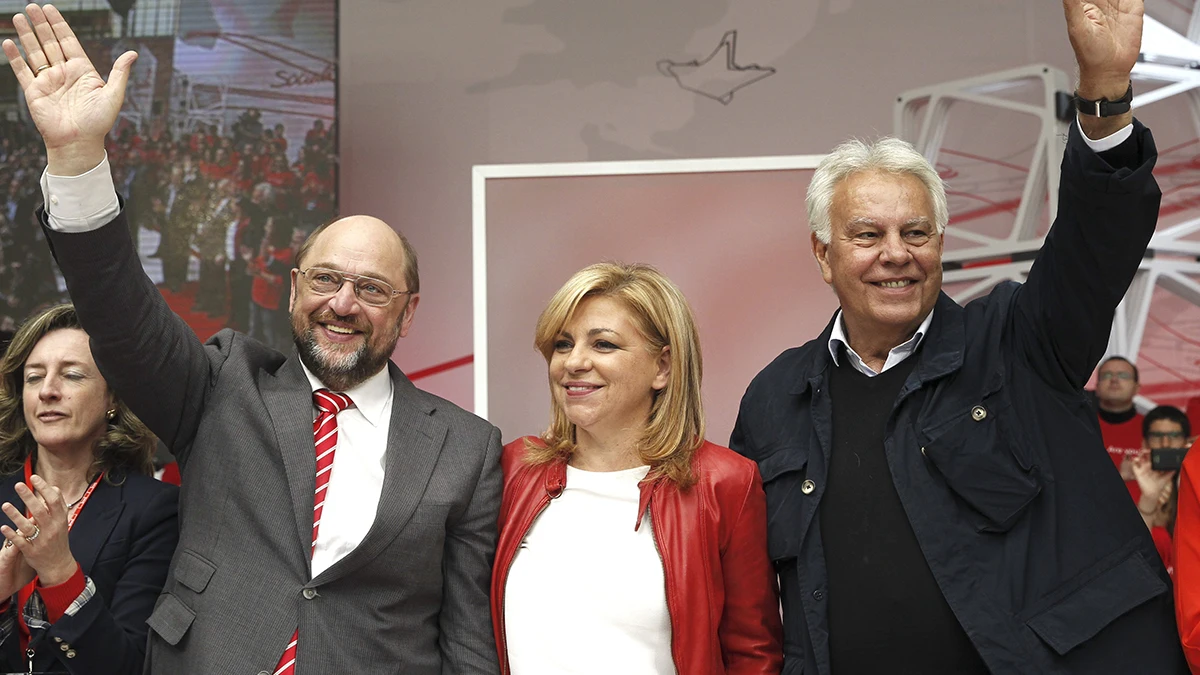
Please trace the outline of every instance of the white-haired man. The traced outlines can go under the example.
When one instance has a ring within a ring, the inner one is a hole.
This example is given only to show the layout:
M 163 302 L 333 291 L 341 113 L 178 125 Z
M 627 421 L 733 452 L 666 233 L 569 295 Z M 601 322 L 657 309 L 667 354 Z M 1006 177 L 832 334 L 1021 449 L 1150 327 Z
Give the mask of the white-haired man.
M 785 675 L 1055 673 L 1187 673 L 1175 631 L 1169 578 L 1106 453 L 1082 388 L 1105 349 L 1112 317 L 1154 231 L 1161 195 L 1150 173 L 1156 157 L 1152 136 L 1130 114 L 1130 73 L 1140 48 L 1142 2 L 1063 0 L 1070 38 L 1080 68 L 1078 126 L 1073 124 L 1064 157 L 1057 219 L 1024 285 L 1006 283 L 962 308 L 941 292 L 943 232 L 948 220 L 944 186 L 928 162 L 904 142 L 839 145 L 816 171 L 807 196 L 813 253 L 842 306 L 820 338 L 784 353 L 755 378 L 744 397 L 730 445 L 759 463 L 768 500 L 769 549 L 781 581 L 785 629 Z

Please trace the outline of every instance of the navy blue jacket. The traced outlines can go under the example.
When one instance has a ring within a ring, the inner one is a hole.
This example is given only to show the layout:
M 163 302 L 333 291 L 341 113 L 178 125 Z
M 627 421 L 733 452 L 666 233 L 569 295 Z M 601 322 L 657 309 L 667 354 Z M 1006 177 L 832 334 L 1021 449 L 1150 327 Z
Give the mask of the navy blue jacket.
M 165 583 L 178 539 L 178 488 L 143 475 L 129 475 L 119 486 L 102 479 L 80 514 L 69 534 L 70 549 L 83 571 L 95 583 L 96 593 L 75 616 L 64 616 L 45 631 L 36 631 L 30 643 L 35 652 L 34 672 L 75 673 L 81 675 L 134 675 L 142 673 L 149 630 L 146 622 Z M 20 651 L 16 629 L 0 648 L 0 672 L 28 670 L 28 660 Z M 24 512 L 24 505 L 15 492 L 15 484 L 24 478 L 23 472 L 4 478 L 0 484 L 0 503 L 8 501 Z M 14 527 L 10 520 L 0 512 L 0 523 Z M 20 611 L 15 601 L 10 604 L 10 612 Z
M 1106 348 L 1114 312 L 1137 269 L 1156 225 L 1161 194 L 1151 174 L 1157 154 L 1150 131 L 1136 121 L 1131 139 L 1102 155 L 1090 150 L 1073 124 L 1064 154 L 1057 218 L 1024 284 L 1007 282 L 963 307 L 941 294 L 933 319 L 887 423 L 884 449 L 893 482 L 940 590 L 992 674 L 1187 674 L 1176 632 L 1170 582 L 1147 531 L 1102 444 L 1097 419 L 1081 390 Z M 780 577 L 785 627 L 785 675 L 829 675 L 826 570 L 818 512 L 824 490 L 831 445 L 830 354 L 831 323 L 816 340 L 784 352 L 752 381 L 743 399 L 730 446 L 759 463 L 768 502 L 769 551 Z

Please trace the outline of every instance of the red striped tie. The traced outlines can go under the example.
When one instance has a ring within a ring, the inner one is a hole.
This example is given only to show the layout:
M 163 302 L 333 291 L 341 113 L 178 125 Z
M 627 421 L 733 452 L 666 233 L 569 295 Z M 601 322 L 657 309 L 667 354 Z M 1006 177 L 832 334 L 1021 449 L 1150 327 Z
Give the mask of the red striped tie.
M 314 392 L 313 399 L 318 411 L 313 425 L 316 460 L 316 473 L 311 554 L 315 550 L 325 497 L 332 472 L 334 457 L 338 436 L 337 413 L 353 405 L 350 398 L 344 394 L 331 392 L 325 388 Z M 298 628 L 274 670 L 274 675 L 295 675 L 295 665 L 298 637 Z

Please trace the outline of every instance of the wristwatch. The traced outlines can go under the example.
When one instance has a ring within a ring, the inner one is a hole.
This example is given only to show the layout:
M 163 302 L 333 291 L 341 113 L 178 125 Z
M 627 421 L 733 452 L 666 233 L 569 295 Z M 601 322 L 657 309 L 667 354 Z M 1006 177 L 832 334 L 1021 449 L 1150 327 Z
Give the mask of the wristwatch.
M 1133 94 L 1132 82 L 1124 95 L 1120 99 L 1114 100 L 1103 99 L 1091 100 L 1083 98 L 1076 91 L 1073 97 L 1074 104 L 1078 112 L 1082 114 L 1097 117 L 1110 117 L 1120 115 L 1130 111 Z

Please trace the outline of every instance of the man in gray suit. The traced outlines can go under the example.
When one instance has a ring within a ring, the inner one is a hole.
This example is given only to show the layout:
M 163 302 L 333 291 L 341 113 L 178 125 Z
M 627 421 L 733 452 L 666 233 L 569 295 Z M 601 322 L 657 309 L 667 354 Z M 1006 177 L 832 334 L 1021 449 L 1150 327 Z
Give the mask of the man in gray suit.
M 148 673 L 393 674 L 498 673 L 487 595 L 501 486 L 499 430 L 464 411 L 418 389 L 388 360 L 398 339 L 408 332 L 420 296 L 416 258 L 404 239 L 377 218 L 348 217 L 314 233 L 299 254 L 291 279 L 291 318 L 299 354 L 288 357 L 227 329 L 203 345 L 166 303 L 140 267 L 105 159 L 104 137 L 116 118 L 136 53 L 118 58 L 105 85 L 57 9 L 31 5 L 13 20 L 25 57 L 10 40 L 3 46 L 47 149 L 45 228 L 106 380 L 174 451 L 183 472 L 180 543 L 169 580 L 149 622 Z M 317 416 L 313 392 L 327 398 L 345 393 L 351 407 Z

